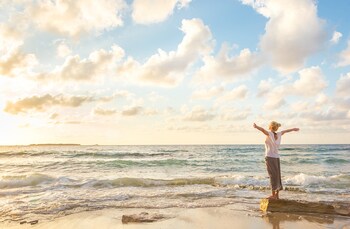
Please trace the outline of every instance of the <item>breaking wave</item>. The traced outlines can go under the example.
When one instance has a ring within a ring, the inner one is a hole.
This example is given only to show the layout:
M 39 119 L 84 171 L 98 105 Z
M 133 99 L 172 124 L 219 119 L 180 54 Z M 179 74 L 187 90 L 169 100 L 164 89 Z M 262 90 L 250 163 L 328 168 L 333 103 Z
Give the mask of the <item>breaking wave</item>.
M 48 186 L 52 185 L 56 186 L 60 186 L 68 188 L 107 188 L 130 187 L 147 187 L 172 186 L 208 185 L 222 187 L 245 188 L 255 190 L 266 190 L 269 186 L 269 181 L 267 177 L 257 176 L 249 176 L 239 175 L 215 177 L 193 178 L 160 179 L 125 177 L 113 179 L 95 179 L 79 180 L 66 177 L 60 177 L 56 178 L 42 174 L 30 174 L 32 175 L 14 176 L 4 176 L 0 181 L 0 189 L 6 189 L 19 188 L 29 186 Z M 330 176 L 317 176 L 300 173 L 296 175 L 287 177 L 283 177 L 283 184 L 288 187 L 286 190 L 295 191 L 300 191 L 304 188 L 319 186 L 320 187 L 326 188 L 350 186 L 350 175 L 342 174 Z

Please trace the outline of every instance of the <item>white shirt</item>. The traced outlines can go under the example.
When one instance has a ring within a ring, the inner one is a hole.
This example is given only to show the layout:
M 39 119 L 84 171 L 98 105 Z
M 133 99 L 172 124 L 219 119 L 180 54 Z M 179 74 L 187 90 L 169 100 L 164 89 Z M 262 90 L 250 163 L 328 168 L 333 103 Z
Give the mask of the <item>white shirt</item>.
M 273 132 L 268 131 L 268 135 L 269 134 L 266 138 L 265 143 L 265 156 L 275 158 L 280 158 L 278 150 L 281 142 L 281 138 L 282 134 L 281 132 L 277 132 L 277 140 L 275 140 Z

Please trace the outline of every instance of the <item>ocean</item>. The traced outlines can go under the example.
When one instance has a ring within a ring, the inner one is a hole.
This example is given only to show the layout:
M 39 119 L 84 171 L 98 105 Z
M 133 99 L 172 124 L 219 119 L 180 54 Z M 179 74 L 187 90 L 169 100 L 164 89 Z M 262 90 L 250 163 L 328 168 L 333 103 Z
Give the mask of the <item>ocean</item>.
M 172 207 L 193 208 L 233 205 L 242 211 L 253 212 L 259 211 L 259 200 L 270 195 L 269 181 L 264 161 L 264 145 L 175 145 L 173 146 L 5 146 L 0 147 L 0 222 L 20 221 L 29 219 L 50 220 L 61 216 L 78 212 L 110 208 L 149 208 L 163 209 Z M 317 201 L 324 202 L 337 202 L 350 205 L 350 145 L 283 145 L 280 149 L 283 190 L 280 194 L 281 198 Z

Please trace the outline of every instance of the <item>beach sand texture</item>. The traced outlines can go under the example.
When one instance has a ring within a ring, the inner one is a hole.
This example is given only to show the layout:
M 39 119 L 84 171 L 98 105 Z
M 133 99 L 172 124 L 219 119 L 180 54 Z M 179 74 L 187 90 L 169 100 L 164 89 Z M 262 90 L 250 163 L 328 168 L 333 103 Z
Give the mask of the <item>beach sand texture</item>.
M 350 228 L 350 219 L 345 217 L 338 217 L 323 215 L 302 215 L 283 213 L 272 213 L 264 214 L 258 211 L 254 213 L 248 214 L 246 212 L 237 210 L 234 206 L 222 206 L 224 207 L 202 208 L 190 209 L 176 208 L 164 209 L 160 210 L 156 209 L 107 209 L 99 211 L 85 212 L 69 215 L 50 221 L 40 222 L 35 225 L 30 225 L 26 224 L 22 225 L 16 224 L 2 224 L 0 228 L 19 229 L 31 228 L 36 229 L 93 229 L 97 228 L 112 229 L 118 228 L 123 229 L 179 229 L 204 229 L 219 228 L 223 229 L 240 228 L 259 228 L 263 229 L 276 228 L 287 228 L 285 229 L 304 228 L 312 229 L 321 228 L 337 228 L 346 229 Z M 170 218 L 164 219 L 157 222 L 147 223 L 136 223 L 122 224 L 121 218 L 123 214 L 137 214 L 141 212 L 145 212 L 163 214 Z

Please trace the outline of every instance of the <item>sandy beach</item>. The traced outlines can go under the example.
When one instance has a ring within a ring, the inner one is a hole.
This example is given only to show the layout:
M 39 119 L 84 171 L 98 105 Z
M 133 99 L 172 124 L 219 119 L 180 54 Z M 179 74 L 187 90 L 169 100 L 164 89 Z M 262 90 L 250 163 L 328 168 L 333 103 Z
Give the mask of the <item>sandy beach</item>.
M 284 213 L 263 213 L 259 211 L 252 212 L 242 211 L 232 204 L 227 206 L 208 208 L 185 209 L 181 208 L 157 209 L 107 209 L 96 211 L 84 212 L 61 217 L 51 221 L 42 221 L 35 225 L 14 223 L 0 225 L 1 228 L 20 229 L 30 228 L 41 229 L 56 229 L 63 228 L 67 229 L 110 228 L 141 229 L 145 228 L 154 229 L 158 228 L 169 229 L 175 229 L 180 228 L 185 229 L 202 228 L 200 229 L 219 228 L 225 229 L 234 228 L 305 228 L 311 229 L 316 228 L 339 228 L 346 229 L 350 228 L 350 218 L 344 217 L 325 215 L 300 215 Z M 121 220 L 123 214 L 138 214 L 142 212 L 147 212 L 150 214 L 162 214 L 168 218 L 150 223 L 133 223 L 123 224 Z

